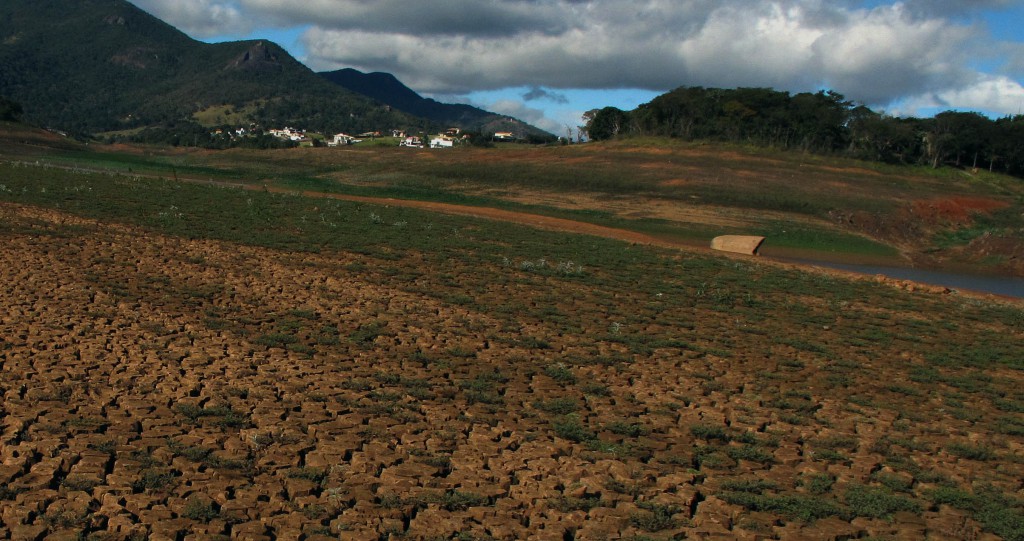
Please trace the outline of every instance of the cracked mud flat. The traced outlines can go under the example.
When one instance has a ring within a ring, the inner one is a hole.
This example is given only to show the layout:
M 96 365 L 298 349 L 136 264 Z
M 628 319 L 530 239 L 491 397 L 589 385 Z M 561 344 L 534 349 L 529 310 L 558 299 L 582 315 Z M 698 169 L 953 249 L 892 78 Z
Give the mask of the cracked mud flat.
M 0 414 L 0 539 L 453 539 L 850 539 L 999 539 L 966 511 L 928 499 L 930 489 L 987 485 L 1020 498 L 1024 448 L 1019 431 L 1003 430 L 1022 400 L 1020 370 L 928 366 L 926 351 L 995 336 L 1020 344 L 1021 328 L 958 317 L 956 327 L 920 320 L 915 313 L 792 295 L 785 312 L 759 321 L 723 308 L 714 291 L 693 290 L 687 303 L 503 266 L 488 269 L 451 260 L 441 267 L 414 252 L 398 263 L 350 253 L 291 253 L 211 241 L 185 240 L 27 207 L 0 205 L 0 236 Z M 762 510 L 743 501 L 775 494 L 836 503 L 842 510 L 808 518 L 773 506 Z M 859 509 L 855 495 L 891 495 L 882 512 Z M 958 299 L 929 299 L 955 312 Z M 908 373 L 943 376 L 909 380 Z

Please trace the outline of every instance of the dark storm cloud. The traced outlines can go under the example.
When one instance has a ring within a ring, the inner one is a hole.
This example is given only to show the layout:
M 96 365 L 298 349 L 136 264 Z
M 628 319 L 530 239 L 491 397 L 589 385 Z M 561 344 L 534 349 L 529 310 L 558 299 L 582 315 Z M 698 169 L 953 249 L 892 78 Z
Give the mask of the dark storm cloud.
M 551 101 L 555 103 L 565 104 L 569 103 L 568 98 L 562 94 L 538 87 L 533 87 L 522 96 L 523 100 L 529 102 L 529 101 L 544 100 Z
M 314 24 L 336 30 L 353 30 L 428 36 L 476 36 L 500 38 L 530 32 L 557 34 L 567 30 L 558 3 L 552 2 L 517 0 L 482 1 L 478 0 L 307 0 L 297 3 L 285 3 L 278 0 L 239 0 L 240 5 L 250 11 L 271 15 L 280 20 L 298 24 Z

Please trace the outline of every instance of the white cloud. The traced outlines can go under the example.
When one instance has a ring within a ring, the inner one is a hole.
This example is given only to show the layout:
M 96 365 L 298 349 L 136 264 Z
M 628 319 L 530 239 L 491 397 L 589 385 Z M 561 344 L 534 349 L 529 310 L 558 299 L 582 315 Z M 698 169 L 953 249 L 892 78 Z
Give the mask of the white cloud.
M 684 85 L 723 86 L 767 86 L 796 92 L 831 87 L 855 100 L 881 106 L 901 97 L 946 88 L 961 88 L 982 75 L 965 67 L 972 52 L 980 47 L 979 28 L 937 16 L 944 10 L 961 14 L 973 8 L 964 2 L 912 0 L 863 9 L 824 0 L 777 0 L 754 2 L 747 0 L 473 0 L 432 1 L 429 5 L 439 14 L 457 7 L 467 14 L 453 23 L 455 29 L 464 18 L 482 22 L 477 32 L 444 32 L 429 14 L 398 1 L 315 0 L 299 10 L 352 10 L 344 15 L 323 15 L 321 24 L 303 36 L 312 66 L 323 69 L 351 66 L 362 69 L 391 71 L 412 87 L 428 92 L 453 93 L 517 86 L 541 86 L 547 88 L 640 88 L 666 90 Z M 271 0 L 242 0 L 249 6 L 269 6 Z M 540 22 L 528 15 L 535 12 L 558 22 Z M 1008 1 L 990 0 L 981 4 L 989 7 L 1006 5 Z M 508 16 L 505 26 L 495 22 Z
M 813 46 L 820 65 L 818 71 L 822 83 L 867 103 L 886 103 L 897 97 L 947 85 L 960 86 L 973 75 L 965 67 L 968 50 L 972 47 L 972 28 L 952 25 L 940 19 L 916 19 L 908 15 L 901 6 L 854 13 L 844 26 L 822 36 Z
M 262 26 L 309 27 L 302 37 L 308 65 L 320 71 L 345 67 L 392 73 L 416 91 L 445 94 L 514 87 L 547 89 L 632 88 L 666 91 L 679 86 L 760 86 L 792 91 L 832 88 L 855 100 L 876 107 L 918 96 L 970 96 L 961 89 L 982 87 L 1007 92 L 1010 87 L 991 84 L 992 76 L 969 66 L 981 58 L 1000 68 L 1007 81 L 1024 77 L 1024 54 L 1019 43 L 996 43 L 980 19 L 985 10 L 1023 10 L 1022 0 L 392 0 L 139 0 L 139 4 L 196 36 L 223 35 L 257 22 Z
M 1000 76 L 987 76 L 962 87 L 945 89 L 932 92 L 928 92 L 908 98 L 901 103 L 897 114 L 917 116 L 923 111 L 937 111 L 953 109 L 976 111 L 997 116 L 1020 114 L 1024 105 L 1024 85 L 1014 80 Z
M 223 0 L 134 0 L 134 4 L 196 38 L 203 38 L 220 35 L 241 34 L 248 32 L 256 21 L 250 17 L 246 17 L 234 2 Z
M 545 117 L 545 111 L 538 109 L 529 107 L 522 102 L 517 100 L 505 99 L 481 106 L 481 108 L 500 114 L 513 117 L 552 133 L 557 134 L 564 131 L 564 127 L 553 120 Z

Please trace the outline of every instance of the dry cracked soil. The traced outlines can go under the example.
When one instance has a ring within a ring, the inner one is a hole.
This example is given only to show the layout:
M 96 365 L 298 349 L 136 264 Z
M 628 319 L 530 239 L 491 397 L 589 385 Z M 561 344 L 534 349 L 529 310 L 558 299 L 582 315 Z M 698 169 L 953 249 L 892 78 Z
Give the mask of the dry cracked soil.
M 486 269 L 454 260 L 423 273 L 438 262 L 410 251 L 400 263 L 346 252 L 295 253 L 208 240 L 189 240 L 32 207 L 4 204 L 0 216 L 9 227 L 0 232 L 0 539 L 39 540 L 359 539 L 851 539 L 950 540 L 1007 538 L 966 508 L 932 496 L 934 490 L 986 486 L 1020 498 L 1024 450 L 1020 431 L 1021 371 L 999 366 L 982 369 L 930 364 L 920 347 L 993 337 L 1019 343 L 1022 331 L 1008 323 L 953 317 L 955 324 L 919 321 L 912 308 L 891 310 L 788 293 L 784 312 L 808 316 L 784 332 L 772 320 L 792 317 L 782 313 L 756 321 L 720 308 L 759 300 L 727 297 L 713 287 L 687 290 L 693 301 L 674 305 L 659 293 L 595 288 L 518 262 Z M 945 309 L 973 314 L 971 300 L 892 291 L 899 299 L 916 294 Z M 658 318 L 630 319 L 631 308 L 660 309 Z M 442 292 L 469 283 L 486 285 L 456 297 Z M 641 344 L 632 332 L 655 338 Z

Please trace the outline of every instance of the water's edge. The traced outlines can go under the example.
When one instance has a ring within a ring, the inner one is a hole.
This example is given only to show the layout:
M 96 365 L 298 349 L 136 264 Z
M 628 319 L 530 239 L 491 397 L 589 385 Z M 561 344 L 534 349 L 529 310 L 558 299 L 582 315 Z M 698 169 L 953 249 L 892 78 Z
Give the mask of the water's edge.
M 879 275 L 900 280 L 907 280 L 957 290 L 964 290 L 1020 298 L 1024 298 L 1024 278 L 978 275 L 947 272 L 910 268 L 841 263 L 809 259 L 776 257 L 771 259 L 782 262 L 822 267 L 872 276 Z

